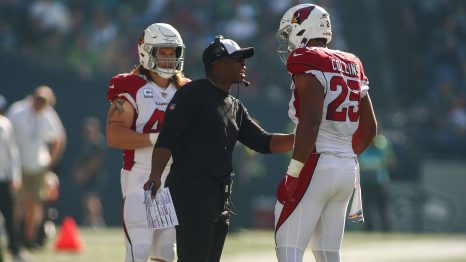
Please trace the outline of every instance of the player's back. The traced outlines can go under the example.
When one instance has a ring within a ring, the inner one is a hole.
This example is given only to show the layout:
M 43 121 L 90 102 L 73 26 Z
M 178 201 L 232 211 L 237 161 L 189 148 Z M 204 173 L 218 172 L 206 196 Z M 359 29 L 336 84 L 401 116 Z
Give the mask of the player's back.
M 367 82 L 361 62 L 356 56 L 350 53 L 319 47 L 308 47 L 297 49 L 291 53 L 288 59 L 287 65 L 289 72 L 294 74 L 301 73 L 310 73 L 314 75 L 322 85 L 325 95 L 322 119 L 316 143 L 316 152 L 339 152 L 353 154 L 352 145 L 352 136 L 358 127 L 359 121 L 359 110 L 361 91 L 366 92 L 368 88 Z M 294 90 L 289 113 L 291 119 L 297 124 L 299 120 L 299 99 Z

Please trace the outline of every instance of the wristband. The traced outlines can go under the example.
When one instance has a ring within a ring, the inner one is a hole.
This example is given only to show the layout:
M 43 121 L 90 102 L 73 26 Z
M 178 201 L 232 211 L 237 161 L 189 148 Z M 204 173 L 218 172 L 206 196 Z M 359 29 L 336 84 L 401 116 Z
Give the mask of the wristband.
M 299 175 L 301 171 L 304 166 L 304 163 L 301 162 L 294 159 L 291 159 L 290 163 L 287 170 L 287 174 L 293 177 L 299 177 Z
M 158 137 L 159 133 L 150 133 L 149 136 L 150 141 L 152 145 L 155 145 L 156 142 Z

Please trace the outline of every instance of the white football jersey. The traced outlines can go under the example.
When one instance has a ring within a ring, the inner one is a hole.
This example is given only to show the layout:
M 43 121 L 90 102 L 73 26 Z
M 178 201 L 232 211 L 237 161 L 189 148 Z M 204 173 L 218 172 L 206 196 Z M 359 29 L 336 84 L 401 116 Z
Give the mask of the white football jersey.
M 314 75 L 323 86 L 325 95 L 322 119 L 315 147 L 316 152 L 332 152 L 348 154 L 354 154 L 352 147 L 352 137 L 359 125 L 359 109 L 361 97 L 366 96 L 368 89 L 368 81 L 366 77 L 360 60 L 352 54 L 340 51 L 323 48 L 300 48 L 291 53 L 288 59 L 287 66 L 290 73 L 309 73 Z M 289 116 L 294 123 L 298 125 L 299 119 L 299 98 L 292 82 L 293 93 L 289 105 Z

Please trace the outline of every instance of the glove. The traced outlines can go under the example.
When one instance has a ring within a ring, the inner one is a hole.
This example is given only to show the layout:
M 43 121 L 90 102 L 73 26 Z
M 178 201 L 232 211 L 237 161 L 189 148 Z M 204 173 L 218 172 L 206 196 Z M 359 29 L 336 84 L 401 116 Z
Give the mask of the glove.
M 286 175 L 279 184 L 276 195 L 277 195 L 277 199 L 281 204 L 285 204 L 287 202 L 294 202 L 295 200 L 295 192 L 297 187 L 298 181 L 298 177 L 294 177 L 289 175 Z
M 287 174 L 282 180 L 277 190 L 277 199 L 280 203 L 284 204 L 287 202 L 295 202 L 295 192 L 297 187 L 298 179 L 300 173 L 304 166 L 304 163 L 298 161 L 294 159 L 291 159 L 290 163 L 287 170 Z

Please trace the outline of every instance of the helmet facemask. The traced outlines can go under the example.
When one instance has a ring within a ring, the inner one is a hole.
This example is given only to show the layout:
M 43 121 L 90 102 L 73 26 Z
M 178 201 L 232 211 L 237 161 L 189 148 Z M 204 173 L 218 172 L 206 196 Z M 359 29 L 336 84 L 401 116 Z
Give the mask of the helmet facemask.
M 184 61 L 184 46 L 177 46 L 169 44 L 165 45 L 154 45 L 144 44 L 143 49 L 149 54 L 148 67 L 147 69 L 155 72 L 162 77 L 167 79 L 170 78 L 177 73 L 183 71 Z M 173 48 L 175 51 L 175 57 L 164 57 L 159 54 L 160 48 Z
M 277 48 L 277 52 L 281 60 L 286 64 L 287 59 L 291 51 L 295 49 L 291 42 L 289 40 L 289 34 L 291 31 L 291 25 L 287 25 L 286 27 L 277 32 L 276 38 L 277 38 L 279 43 L 279 47 Z

